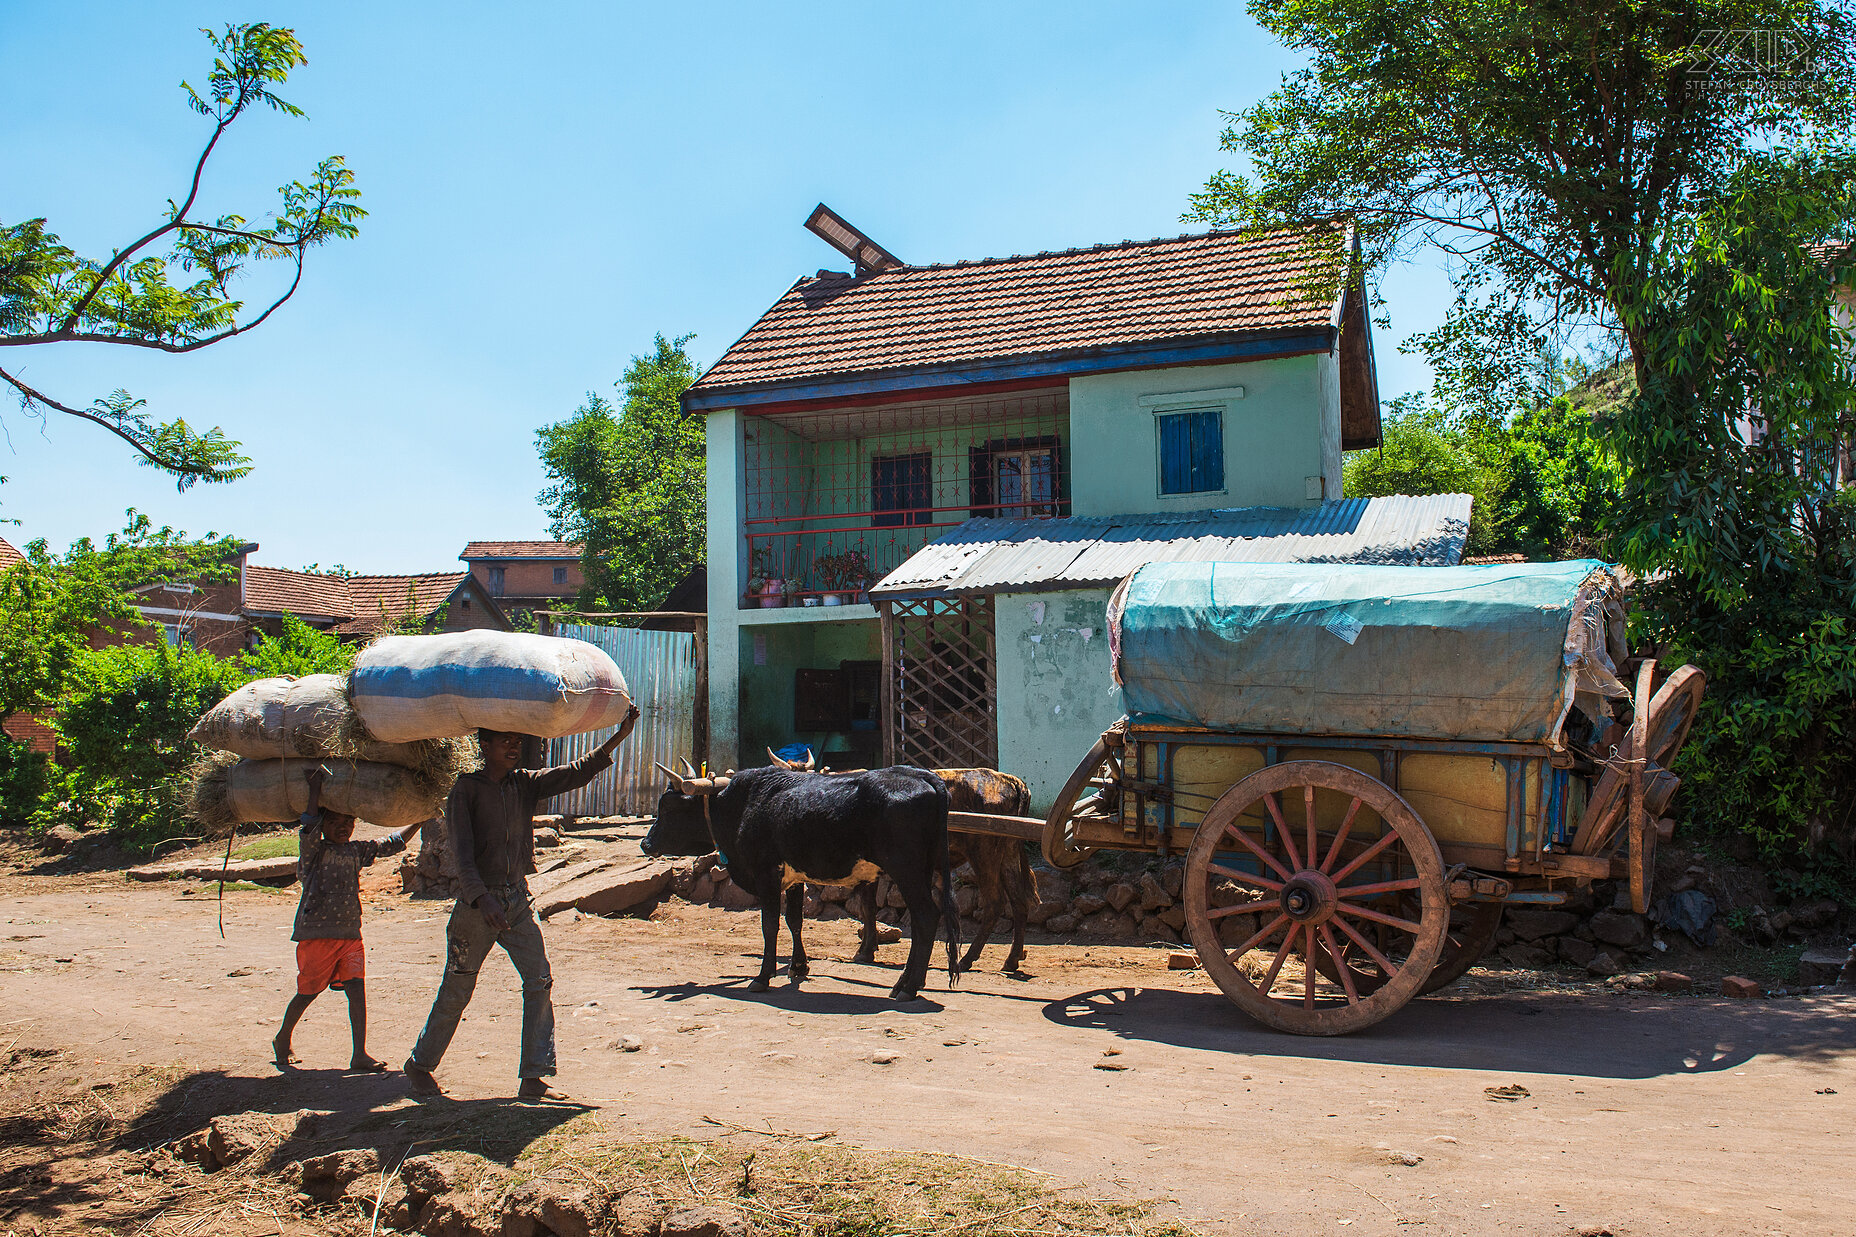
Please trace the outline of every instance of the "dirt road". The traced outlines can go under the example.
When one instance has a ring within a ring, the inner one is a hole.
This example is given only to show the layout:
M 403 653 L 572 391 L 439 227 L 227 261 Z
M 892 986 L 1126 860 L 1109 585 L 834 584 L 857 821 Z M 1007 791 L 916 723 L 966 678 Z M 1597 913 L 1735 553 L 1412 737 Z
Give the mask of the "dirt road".
M 1093 1186 L 1175 1198 L 1197 1228 L 1234 1234 L 1423 1233 L 1849 1234 L 1856 1211 L 1856 998 L 1757 1001 L 1555 992 L 1431 997 L 1361 1035 L 1327 1041 L 1278 1035 L 1249 1022 L 1196 972 L 1165 972 L 1163 952 L 1130 948 L 1034 945 L 1024 981 L 983 969 L 950 993 L 937 970 L 925 1001 L 898 1007 L 886 998 L 893 970 L 851 965 L 851 923 L 812 924 L 813 979 L 757 997 L 745 991 L 759 950 L 758 917 L 670 903 L 649 920 L 596 918 L 547 928 L 555 971 L 562 1087 L 636 1133 L 714 1136 L 718 1122 L 824 1131 L 861 1146 L 953 1152 L 1025 1165 Z M 305 1107 L 378 1113 L 404 1103 L 402 1080 L 343 1077 L 347 1030 L 339 996 L 317 1002 L 297 1035 L 305 1070 L 281 1077 L 268 1062 L 268 1041 L 293 983 L 292 893 L 229 892 L 221 941 L 211 897 L 96 878 L 33 881 L 0 895 L 0 1040 L 56 1048 L 101 1065 L 178 1064 L 200 1121 L 223 1109 Z M 377 894 L 366 910 L 373 1051 L 402 1060 L 437 984 L 447 904 Z M 519 1014 L 514 972 L 494 957 L 440 1078 L 457 1098 L 507 1095 L 512 1087 Z M 1526 1098 L 1495 1100 L 1484 1089 L 1516 1085 Z

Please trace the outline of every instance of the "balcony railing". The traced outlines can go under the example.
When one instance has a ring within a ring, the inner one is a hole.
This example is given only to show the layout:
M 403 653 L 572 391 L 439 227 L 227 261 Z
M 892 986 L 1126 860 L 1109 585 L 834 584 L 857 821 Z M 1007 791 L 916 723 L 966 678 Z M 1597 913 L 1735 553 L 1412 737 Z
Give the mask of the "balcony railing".
M 1052 516 L 1068 514 L 1067 396 L 1057 393 L 997 400 L 755 417 L 748 425 L 744 474 L 747 502 L 742 534 L 749 576 L 743 608 L 850 602 L 924 546 L 970 518 L 985 516 Z

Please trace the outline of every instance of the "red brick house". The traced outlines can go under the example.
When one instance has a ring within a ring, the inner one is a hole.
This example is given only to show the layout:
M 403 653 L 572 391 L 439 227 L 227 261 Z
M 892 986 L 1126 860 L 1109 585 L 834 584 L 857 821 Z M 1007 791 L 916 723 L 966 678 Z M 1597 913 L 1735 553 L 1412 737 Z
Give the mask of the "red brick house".
M 467 544 L 459 557 L 479 583 L 508 611 L 559 609 L 576 597 L 585 583 L 581 567 L 582 544 L 557 541 L 475 541 Z

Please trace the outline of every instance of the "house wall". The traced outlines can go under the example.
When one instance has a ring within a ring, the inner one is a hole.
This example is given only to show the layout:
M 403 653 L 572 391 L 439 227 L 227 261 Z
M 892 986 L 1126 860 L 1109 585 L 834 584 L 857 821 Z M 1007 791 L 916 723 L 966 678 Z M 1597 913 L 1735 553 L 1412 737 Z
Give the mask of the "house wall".
M 706 418 L 706 487 L 707 517 L 706 575 L 708 588 L 707 609 L 709 617 L 709 759 L 712 766 L 740 768 L 739 717 L 740 680 L 739 599 L 745 590 L 747 565 L 742 547 L 742 524 L 745 502 L 742 480 L 743 439 L 740 415 L 733 409 L 709 413 Z
M 584 577 L 578 560 L 503 559 L 499 560 L 471 560 L 468 565 L 471 573 L 485 590 L 493 596 L 524 598 L 563 598 L 575 596 L 583 586 Z M 490 571 L 491 567 L 502 567 L 505 573 L 503 590 L 500 595 L 490 589 Z M 556 584 L 552 579 L 555 568 L 565 568 L 566 584 Z
M 1072 462 L 1073 515 L 1092 516 L 1249 506 L 1302 507 L 1319 503 L 1324 478 L 1329 497 L 1340 496 L 1340 421 L 1338 355 L 1332 352 L 1227 365 L 1185 367 L 1078 377 L 1070 381 L 1070 439 L 1075 445 Z M 1227 389 L 1242 386 L 1244 395 L 1226 406 L 1223 428 L 1226 488 L 1222 493 L 1161 496 L 1155 413 L 1140 404 L 1143 396 Z
M 1000 594 L 994 599 L 998 681 L 997 713 L 1000 767 L 1028 782 L 1034 815 L 1045 814 L 1075 768 L 1103 731 L 1123 714 L 1122 691 L 1111 680 L 1106 624 L 1107 588 L 1029 594 Z

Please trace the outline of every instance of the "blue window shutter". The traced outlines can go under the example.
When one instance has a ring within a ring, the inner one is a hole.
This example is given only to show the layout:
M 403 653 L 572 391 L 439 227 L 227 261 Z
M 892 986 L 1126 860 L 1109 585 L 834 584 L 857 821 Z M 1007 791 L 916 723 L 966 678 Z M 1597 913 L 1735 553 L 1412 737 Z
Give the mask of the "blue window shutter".
M 1159 417 L 1161 461 L 1161 493 L 1166 494 L 1186 493 L 1191 491 L 1191 452 L 1189 415 L 1169 415 Z
M 1212 492 L 1224 489 L 1224 465 L 1222 435 L 1222 416 L 1218 410 L 1191 414 L 1194 425 L 1192 451 L 1195 492 Z
M 1158 419 L 1161 461 L 1161 494 L 1178 494 L 1221 491 L 1224 487 L 1224 468 L 1221 411 L 1209 410 L 1162 415 Z

